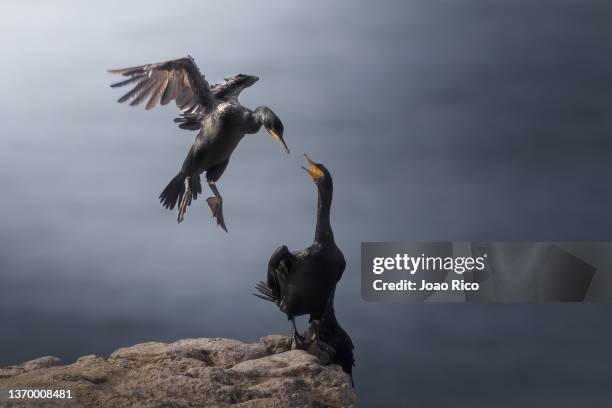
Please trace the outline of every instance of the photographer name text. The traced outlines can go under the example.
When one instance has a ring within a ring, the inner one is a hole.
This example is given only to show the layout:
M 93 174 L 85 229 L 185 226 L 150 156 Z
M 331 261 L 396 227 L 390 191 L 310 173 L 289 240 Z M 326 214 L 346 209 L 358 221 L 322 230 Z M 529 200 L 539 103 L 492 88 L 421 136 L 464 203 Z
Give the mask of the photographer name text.
M 460 276 L 467 272 L 484 270 L 486 266 L 485 262 L 487 255 L 480 257 L 436 257 L 423 255 L 413 256 L 406 254 L 398 254 L 392 257 L 375 257 L 372 261 L 372 274 L 381 275 L 388 271 L 402 271 L 414 275 L 418 272 L 439 271 L 452 272 Z M 474 291 L 479 290 L 479 284 L 474 282 L 468 282 L 463 279 L 452 279 L 448 282 L 432 282 L 426 279 L 414 279 L 402 279 L 392 282 L 388 282 L 382 279 L 376 279 L 372 282 L 372 286 L 375 291 Z

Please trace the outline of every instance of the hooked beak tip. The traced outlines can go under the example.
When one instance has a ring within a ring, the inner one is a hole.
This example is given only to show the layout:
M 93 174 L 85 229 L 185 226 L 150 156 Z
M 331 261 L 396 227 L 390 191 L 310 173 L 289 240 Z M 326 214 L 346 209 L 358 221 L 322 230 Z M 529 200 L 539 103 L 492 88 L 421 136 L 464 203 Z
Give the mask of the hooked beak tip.
M 286 153 L 286 154 L 290 154 L 290 150 L 286 143 L 285 143 L 284 139 L 280 138 L 279 139 L 279 140 Z

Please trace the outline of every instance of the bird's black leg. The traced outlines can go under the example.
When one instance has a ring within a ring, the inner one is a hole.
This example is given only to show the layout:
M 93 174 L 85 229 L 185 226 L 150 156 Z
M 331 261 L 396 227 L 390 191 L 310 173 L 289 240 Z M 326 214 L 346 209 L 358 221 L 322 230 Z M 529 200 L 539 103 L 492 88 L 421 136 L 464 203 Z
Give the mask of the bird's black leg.
M 296 326 L 295 317 L 291 318 L 293 330 L 293 340 L 297 349 L 304 349 L 304 346 L 305 338 L 299 334 L 299 333 Z
M 312 320 L 311 323 L 312 333 L 313 331 L 312 339 L 313 341 L 318 342 L 319 340 L 319 325 L 320 321 L 318 320 Z
M 208 184 L 215 196 L 207 198 L 207 202 L 210 207 L 213 214 L 213 218 L 217 218 L 217 224 L 226 232 L 228 232 L 227 228 L 224 221 L 222 210 L 222 198 L 218 190 L 214 181 L 209 181 Z
M 186 212 L 188 206 L 190 206 L 192 201 L 192 194 L 190 186 L 190 177 L 186 177 L 184 181 L 185 186 L 185 190 L 180 202 L 177 219 L 178 223 L 180 223 L 184 220 L 184 216 Z

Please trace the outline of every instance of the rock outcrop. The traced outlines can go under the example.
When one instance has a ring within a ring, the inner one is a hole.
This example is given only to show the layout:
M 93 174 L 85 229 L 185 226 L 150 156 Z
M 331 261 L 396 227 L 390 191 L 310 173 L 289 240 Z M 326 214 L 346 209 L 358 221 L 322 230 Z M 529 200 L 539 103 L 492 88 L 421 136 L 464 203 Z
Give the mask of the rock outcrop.
M 227 406 L 244 408 L 305 407 L 354 407 L 356 397 L 346 374 L 337 365 L 323 365 L 319 358 L 302 350 L 291 350 L 291 338 L 283 336 L 267 336 L 252 344 L 234 340 L 215 338 L 187 339 L 168 344 L 162 343 L 145 343 L 117 350 L 106 359 L 93 355 L 82 357 L 72 364 L 63 366 L 57 357 L 45 357 L 19 365 L 0 369 L 0 406 L 21 407 L 43 406 L 48 407 L 107 407 L 111 408 L 134 407 L 152 408 L 223 407 Z M 71 390 L 72 399 L 8 400 L 8 389 L 34 389 Z

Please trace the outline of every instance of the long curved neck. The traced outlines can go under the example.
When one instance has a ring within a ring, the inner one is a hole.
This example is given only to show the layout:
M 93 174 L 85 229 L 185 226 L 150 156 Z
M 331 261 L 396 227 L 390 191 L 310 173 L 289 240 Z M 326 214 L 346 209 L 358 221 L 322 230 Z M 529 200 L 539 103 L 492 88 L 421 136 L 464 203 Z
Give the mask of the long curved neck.
M 264 121 L 264 115 L 260 107 L 259 107 L 250 114 L 246 133 L 251 134 L 257 133 L 263 125 Z
M 260 106 L 253 111 L 252 116 L 252 117 L 255 122 L 261 126 L 263 124 L 265 113 L 265 109 Z
M 332 199 L 333 187 L 329 186 L 324 186 L 318 185 L 318 198 L 317 223 L 315 233 L 315 241 L 322 243 L 334 242 L 334 238 L 330 220 L 330 212 Z

